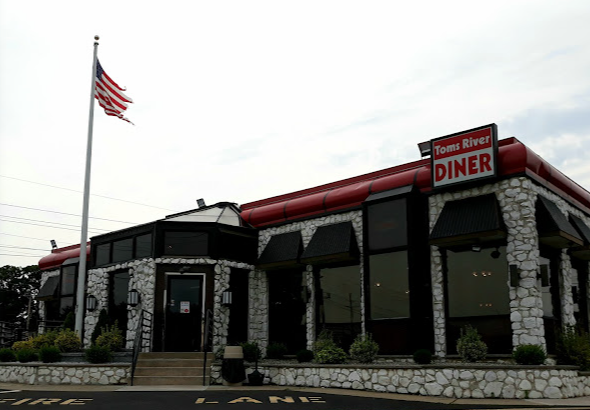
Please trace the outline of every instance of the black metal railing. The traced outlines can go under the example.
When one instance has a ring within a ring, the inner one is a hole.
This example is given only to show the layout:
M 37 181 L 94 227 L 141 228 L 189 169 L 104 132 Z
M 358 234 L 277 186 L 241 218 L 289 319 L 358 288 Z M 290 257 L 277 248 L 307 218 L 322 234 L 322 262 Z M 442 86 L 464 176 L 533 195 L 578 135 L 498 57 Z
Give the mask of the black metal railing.
M 209 350 L 212 350 L 213 326 L 214 324 L 213 318 L 213 314 L 212 310 L 208 309 L 205 314 L 204 328 L 203 343 L 201 351 L 202 351 L 204 356 L 203 363 L 203 386 L 205 386 L 207 381 L 206 372 L 207 362 L 207 358 Z
M 21 324 L 13 322 L 0 321 L 0 348 L 10 348 L 15 342 L 23 340 L 27 340 L 33 334 L 26 329 L 27 328 L 21 326 Z
M 133 386 L 134 376 L 139 354 L 143 351 L 150 351 L 151 349 L 153 314 L 143 309 L 141 309 L 135 336 L 133 350 L 132 361 L 131 378 L 130 385 Z

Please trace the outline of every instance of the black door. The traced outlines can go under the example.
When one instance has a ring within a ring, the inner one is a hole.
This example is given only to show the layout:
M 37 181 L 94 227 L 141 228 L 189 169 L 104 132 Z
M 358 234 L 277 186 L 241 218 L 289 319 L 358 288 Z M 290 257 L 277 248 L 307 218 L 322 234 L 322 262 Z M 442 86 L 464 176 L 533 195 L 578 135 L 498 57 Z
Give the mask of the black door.
M 167 281 L 166 319 L 165 328 L 165 351 L 185 352 L 198 351 L 201 349 L 201 330 L 203 277 L 191 275 L 169 275 Z

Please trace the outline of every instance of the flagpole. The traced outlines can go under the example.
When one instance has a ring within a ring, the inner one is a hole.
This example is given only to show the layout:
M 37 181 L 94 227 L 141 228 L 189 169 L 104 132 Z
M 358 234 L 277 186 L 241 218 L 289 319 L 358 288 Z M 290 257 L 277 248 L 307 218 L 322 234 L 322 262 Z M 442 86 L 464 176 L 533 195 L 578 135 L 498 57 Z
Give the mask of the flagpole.
M 92 146 L 95 86 L 97 54 L 99 35 L 95 36 L 92 70 L 89 113 L 85 176 L 83 206 L 80 246 L 79 268 L 78 273 L 76 300 L 75 331 L 83 342 L 83 323 L 85 306 L 84 301 L 85 294 L 87 253 L 86 252 L 87 244 L 90 183 L 91 168 Z

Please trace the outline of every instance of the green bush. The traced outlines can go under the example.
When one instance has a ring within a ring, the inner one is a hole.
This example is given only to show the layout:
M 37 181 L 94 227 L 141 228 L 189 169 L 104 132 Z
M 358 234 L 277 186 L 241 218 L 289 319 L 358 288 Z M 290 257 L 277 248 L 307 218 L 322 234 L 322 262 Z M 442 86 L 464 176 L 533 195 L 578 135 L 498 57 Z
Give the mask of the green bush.
M 99 345 L 94 345 L 85 350 L 85 354 L 86 360 L 90 363 L 104 363 L 112 361 L 112 354 L 108 347 L 98 346 Z
M 487 345 L 482 340 L 477 330 L 470 325 L 466 325 L 461 331 L 461 336 L 457 341 L 457 351 L 464 361 L 471 362 L 476 362 L 485 359 L 487 354 Z
M 255 362 L 261 359 L 262 354 L 261 350 L 256 342 L 245 342 L 240 344 L 243 350 L 244 360 L 248 362 Z
M 19 350 L 18 350 L 16 354 L 16 357 L 19 362 L 25 363 L 38 360 L 37 354 L 35 350 L 28 348 L 23 348 Z
M 544 363 L 547 357 L 546 353 L 542 347 L 538 345 L 519 345 L 513 352 L 512 356 L 516 363 L 523 365 L 540 365 Z
M 54 343 L 61 353 L 77 352 L 82 350 L 82 344 L 78 335 L 73 331 L 69 329 L 63 329 L 57 336 Z
M 32 348 L 37 350 L 44 346 L 53 346 L 56 338 L 58 334 L 56 331 L 51 330 L 41 334 L 39 334 L 32 339 Z
M 34 339 L 30 338 L 27 340 L 14 342 L 13 346 L 12 344 L 12 349 L 16 352 L 17 352 L 23 349 L 34 350 L 33 344 L 33 340 Z
M 413 358 L 414 362 L 418 364 L 430 364 L 432 361 L 432 354 L 430 350 L 426 349 L 420 349 L 415 352 L 414 351 Z
M 39 359 L 44 363 L 50 363 L 59 362 L 61 359 L 61 355 L 60 351 L 57 347 L 53 346 L 43 345 L 39 350 Z
M 568 326 L 562 331 L 557 334 L 557 341 L 556 345 L 557 361 L 558 364 L 571 365 L 579 366 L 581 371 L 586 371 L 590 370 L 590 340 L 588 334 L 581 330 L 576 330 L 575 326 Z
M 97 338 L 95 344 L 98 346 L 106 347 L 113 351 L 117 351 L 122 350 L 124 342 L 122 331 L 118 327 L 117 322 L 112 326 L 108 326 L 104 327 L 101 334 Z
M 379 350 L 379 346 L 372 338 L 371 334 L 367 334 L 363 335 L 361 334 L 356 337 L 350 348 L 349 352 L 352 359 L 358 361 L 362 363 L 370 363 L 374 361 L 376 357 Z
M 337 346 L 333 339 L 333 335 L 331 331 L 327 330 L 322 330 L 313 344 L 312 350 L 315 355 L 320 351 L 326 348 L 336 348 Z
M 74 312 L 69 312 L 66 316 L 62 327 L 63 327 L 64 330 L 69 330 L 74 331 L 75 329 L 75 316 Z
M 92 333 L 91 338 L 91 344 L 94 344 L 96 340 L 100 335 L 102 331 L 102 329 L 111 324 L 111 321 L 109 316 L 106 310 L 102 309 L 99 314 L 98 320 Z
M 4 349 L 0 349 L 0 362 L 14 362 L 16 361 L 16 357 L 15 353 L 12 349 L 6 348 L 2 348 Z
M 297 361 L 300 363 L 307 362 L 311 362 L 314 358 L 314 353 L 310 350 L 305 349 L 297 352 L 296 355 Z
M 341 348 L 335 346 L 333 347 L 326 347 L 314 354 L 316 364 L 317 363 L 322 364 L 336 364 L 345 363 L 347 359 L 347 356 L 344 350 Z
M 267 352 L 266 357 L 269 359 L 282 359 L 287 352 L 288 351 L 286 345 L 282 343 L 274 342 L 267 347 Z

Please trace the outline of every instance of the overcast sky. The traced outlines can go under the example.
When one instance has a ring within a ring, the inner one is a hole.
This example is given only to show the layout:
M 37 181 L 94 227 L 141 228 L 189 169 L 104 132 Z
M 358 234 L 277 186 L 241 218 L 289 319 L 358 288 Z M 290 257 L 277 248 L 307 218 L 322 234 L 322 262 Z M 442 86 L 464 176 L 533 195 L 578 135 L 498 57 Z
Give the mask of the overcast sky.
M 79 243 L 94 34 L 101 37 L 98 53 L 103 68 L 135 101 L 126 113 L 134 126 L 95 109 L 90 217 L 90 236 L 158 219 L 175 212 L 196 208 L 196 199 L 204 198 L 207 204 L 228 200 L 240 204 L 326 183 L 419 159 L 418 142 L 495 122 L 501 138 L 515 136 L 583 187 L 590 188 L 590 1 L 290 1 L 168 1 L 164 2 L 128 1 L 0 1 L 0 265 L 31 265 L 50 252 L 50 238 L 62 246 Z

